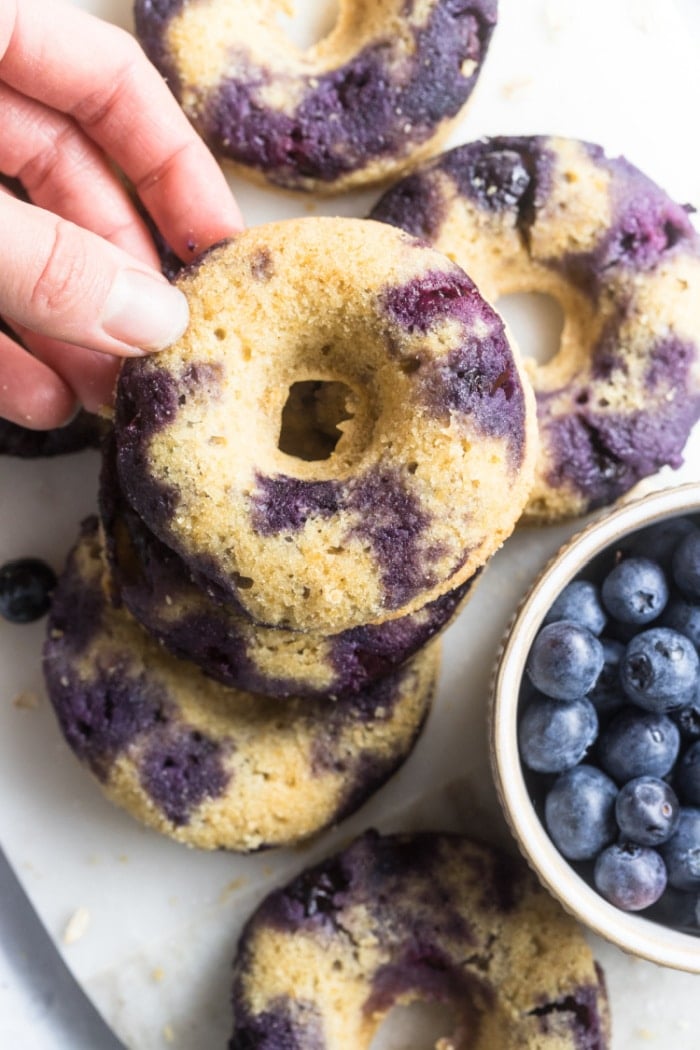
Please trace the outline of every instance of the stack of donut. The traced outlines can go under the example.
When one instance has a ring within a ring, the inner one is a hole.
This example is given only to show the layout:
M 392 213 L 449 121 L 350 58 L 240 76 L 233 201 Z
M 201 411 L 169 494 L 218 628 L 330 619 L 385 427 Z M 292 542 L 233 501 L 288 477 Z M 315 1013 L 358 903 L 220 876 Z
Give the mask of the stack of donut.
M 372 220 L 305 218 L 258 226 L 212 249 L 176 278 L 190 304 L 191 326 L 174 348 L 126 363 L 119 379 L 113 433 L 104 445 L 99 523 L 87 522 L 54 596 L 45 655 L 45 679 L 65 737 L 111 797 L 145 822 L 190 845 L 241 850 L 294 843 L 360 806 L 408 756 L 428 712 L 439 664 L 435 637 L 459 609 L 478 571 L 514 528 L 530 492 L 535 461 L 534 400 L 499 318 L 460 267 L 408 234 Z

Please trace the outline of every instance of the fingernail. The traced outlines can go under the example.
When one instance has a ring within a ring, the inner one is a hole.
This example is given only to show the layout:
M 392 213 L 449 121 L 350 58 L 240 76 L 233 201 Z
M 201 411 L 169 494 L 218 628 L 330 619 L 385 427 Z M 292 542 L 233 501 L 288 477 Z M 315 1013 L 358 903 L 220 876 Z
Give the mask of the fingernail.
M 106 301 L 102 321 L 103 330 L 110 336 L 127 344 L 135 354 L 159 350 L 169 346 L 181 336 L 187 327 L 189 316 L 187 300 L 181 291 L 159 278 L 137 270 L 123 270 L 118 272 Z

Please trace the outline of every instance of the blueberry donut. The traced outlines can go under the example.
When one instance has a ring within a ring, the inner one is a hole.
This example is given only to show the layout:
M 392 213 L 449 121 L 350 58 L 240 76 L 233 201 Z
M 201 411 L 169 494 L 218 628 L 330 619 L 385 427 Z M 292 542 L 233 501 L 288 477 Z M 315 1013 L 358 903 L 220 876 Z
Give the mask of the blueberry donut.
M 437 1045 L 487 1050 L 605 1050 L 609 1044 L 609 1011 L 604 979 L 578 926 L 537 882 L 523 862 L 461 836 L 428 832 L 384 837 L 369 831 L 342 851 L 268 896 L 245 926 L 236 954 L 233 990 L 234 1030 L 228 1050 L 365 1050 L 391 1007 L 417 1001 L 439 1002 L 451 1007 L 457 1030 Z
M 197 664 L 208 675 L 228 686 L 282 698 L 290 696 L 334 700 L 349 693 L 358 693 L 391 672 L 431 640 L 454 619 L 471 593 L 473 578 L 409 616 L 376 625 L 361 626 L 330 636 L 312 632 L 298 632 L 255 624 L 236 601 L 218 602 L 196 583 L 181 558 L 160 541 L 120 496 L 114 470 L 105 463 L 100 488 L 101 518 L 117 601 L 122 601 L 134 618 L 172 653 Z
M 126 612 L 111 605 L 105 585 L 103 551 L 95 518 L 88 520 L 55 591 L 44 653 L 44 671 L 48 694 L 69 747 L 98 780 L 107 796 L 142 822 L 183 843 L 205 849 L 249 850 L 298 842 L 357 809 L 406 758 L 418 736 L 432 699 L 438 664 L 438 649 L 431 645 L 393 675 L 346 701 L 276 700 L 224 687 L 203 675 L 198 668 L 167 653 Z
M 434 250 L 385 224 L 359 219 L 306 217 L 258 226 L 213 249 L 176 281 L 190 302 L 191 325 L 170 350 L 125 363 L 118 382 L 115 423 L 119 480 L 127 500 L 155 534 L 182 557 L 196 577 L 239 602 L 258 623 L 330 633 L 408 615 L 468 580 L 512 531 L 529 494 L 536 450 L 535 402 L 498 317 L 462 270 Z
M 426 240 L 465 267 L 487 299 L 494 303 L 503 294 L 535 291 L 550 294 L 561 303 L 565 319 L 559 352 L 543 366 L 525 361 L 536 392 L 541 449 L 537 477 L 525 516 L 533 520 L 550 520 L 583 513 L 614 501 L 638 482 L 666 465 L 678 468 L 689 432 L 700 415 L 700 240 L 685 209 L 623 158 L 608 159 L 599 146 L 570 139 L 537 137 L 484 139 L 444 153 L 389 190 L 374 207 L 371 217 L 396 225 Z
M 81 410 L 70 423 L 64 426 L 43 431 L 34 430 L 0 418 L 0 454 L 25 459 L 51 457 L 68 454 L 85 450 L 99 448 L 106 425 L 99 417 Z
M 274 4 L 257 0 L 135 0 L 135 31 L 151 61 L 160 69 L 187 115 L 213 151 L 248 176 L 292 189 L 331 193 L 386 178 L 434 151 L 457 120 L 474 87 L 496 23 L 498 0 L 340 0 L 339 18 L 331 34 L 304 52 L 293 45 L 277 24 Z

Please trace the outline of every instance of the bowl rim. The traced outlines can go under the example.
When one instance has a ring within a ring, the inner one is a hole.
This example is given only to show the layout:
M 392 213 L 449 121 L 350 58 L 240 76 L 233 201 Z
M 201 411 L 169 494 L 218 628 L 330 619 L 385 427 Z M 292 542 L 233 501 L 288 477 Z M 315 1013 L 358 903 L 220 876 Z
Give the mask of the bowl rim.
M 516 610 L 505 633 L 495 665 L 489 705 L 489 747 L 492 772 L 503 813 L 520 850 L 539 880 L 570 914 L 593 932 L 630 954 L 660 965 L 700 974 L 700 937 L 661 925 L 636 913 L 623 911 L 608 902 L 576 872 L 555 847 L 535 809 L 526 786 L 518 752 L 517 735 L 518 692 L 526 658 L 542 620 L 557 593 L 599 553 L 628 534 L 676 516 L 700 512 L 700 483 L 693 482 L 654 492 L 628 502 L 586 526 L 563 545 L 534 580 Z

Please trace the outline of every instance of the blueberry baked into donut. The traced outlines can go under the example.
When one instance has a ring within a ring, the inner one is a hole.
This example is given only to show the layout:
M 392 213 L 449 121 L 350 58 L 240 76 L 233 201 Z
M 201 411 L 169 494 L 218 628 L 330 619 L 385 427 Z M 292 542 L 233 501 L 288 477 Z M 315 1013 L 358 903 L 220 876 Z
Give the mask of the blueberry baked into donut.
M 258 623 L 329 634 L 409 615 L 470 579 L 511 532 L 529 495 L 536 450 L 535 402 L 498 317 L 462 270 L 432 248 L 385 224 L 360 219 L 301 218 L 258 226 L 211 250 L 176 280 L 189 300 L 191 321 L 187 332 L 171 349 L 124 365 L 118 385 L 114 427 L 119 483 L 128 502 L 156 536 L 183 559 L 199 584 L 224 600 L 236 600 Z
M 391 672 L 440 633 L 452 621 L 471 595 L 474 578 L 406 617 L 375 625 L 363 625 L 331 636 L 316 632 L 297 632 L 256 624 L 236 601 L 218 602 L 196 583 L 182 559 L 157 538 L 121 497 L 109 445 L 100 483 L 100 512 L 115 593 L 138 622 L 171 652 L 198 665 L 207 675 L 225 684 L 275 697 L 309 697 L 330 702 L 349 693 L 358 693 Z
M 235 958 L 233 993 L 234 1029 L 228 1050 L 365 1050 L 391 1007 L 420 1000 L 444 1003 L 455 1017 L 455 1031 L 438 1046 L 494 1050 L 605 1050 L 609 1044 L 609 1011 L 604 979 L 578 926 L 539 884 L 523 862 L 461 836 L 428 832 L 393 836 L 367 832 L 345 849 L 269 895 L 245 925 Z
M 126 610 L 112 605 L 97 520 L 88 518 L 54 593 L 44 652 L 44 673 L 48 694 L 67 744 L 98 781 L 107 796 L 137 819 L 180 842 L 203 849 L 249 850 L 296 843 L 354 811 L 389 778 L 411 751 L 428 713 L 440 659 L 436 645 L 429 646 L 389 677 L 344 701 L 276 700 L 224 687 L 206 676 L 195 666 L 170 655 L 136 623 Z
M 487 138 L 443 153 L 388 190 L 373 208 L 371 215 L 423 238 L 464 267 L 490 302 L 507 293 L 536 291 L 552 295 L 563 306 L 564 324 L 559 352 L 543 366 L 525 361 L 536 392 L 541 448 L 536 480 L 525 518 L 544 521 L 579 514 L 611 502 L 663 466 L 679 467 L 689 432 L 700 416 L 700 240 L 684 207 L 672 201 L 662 189 L 624 158 L 608 158 L 598 145 L 570 139 L 535 136 Z
M 160 69 L 189 118 L 218 156 L 230 160 L 245 173 L 291 189 L 335 192 L 388 177 L 434 151 L 458 118 L 476 83 L 497 20 L 497 0 L 340 0 L 338 21 L 330 34 L 304 52 L 288 39 L 277 22 L 273 0 L 135 0 L 135 31 L 150 59 Z

